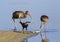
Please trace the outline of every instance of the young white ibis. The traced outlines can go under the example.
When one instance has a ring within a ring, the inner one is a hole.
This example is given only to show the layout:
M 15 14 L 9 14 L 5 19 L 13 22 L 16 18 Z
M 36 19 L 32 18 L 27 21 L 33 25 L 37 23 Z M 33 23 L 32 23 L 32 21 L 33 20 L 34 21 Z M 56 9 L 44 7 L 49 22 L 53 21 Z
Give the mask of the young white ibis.
M 25 13 L 22 11 L 15 11 L 14 13 L 13 11 L 12 17 L 14 24 L 14 32 L 16 30 L 15 19 L 19 19 L 21 22 L 21 19 L 24 19 L 28 17 L 29 15 L 31 19 L 32 19 L 32 18 L 29 11 L 26 11 Z
M 41 23 L 40 29 L 42 26 L 45 30 L 46 23 L 47 23 L 49 18 L 47 17 L 49 16 L 43 15 L 40 17 Z

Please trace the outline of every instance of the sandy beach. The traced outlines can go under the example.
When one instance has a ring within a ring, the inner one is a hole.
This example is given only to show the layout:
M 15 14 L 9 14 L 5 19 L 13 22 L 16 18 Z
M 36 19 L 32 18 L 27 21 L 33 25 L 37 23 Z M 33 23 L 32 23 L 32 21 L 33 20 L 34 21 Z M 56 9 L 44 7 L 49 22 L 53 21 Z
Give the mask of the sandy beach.
M 36 34 L 38 33 L 36 33 L 28 32 L 28 34 L 26 33 L 23 34 L 20 30 L 20 32 L 18 32 L 6 31 L 2 30 L 4 31 L 0 30 L 0 42 L 21 42 L 25 39 L 29 37 L 31 37 L 35 35 Z

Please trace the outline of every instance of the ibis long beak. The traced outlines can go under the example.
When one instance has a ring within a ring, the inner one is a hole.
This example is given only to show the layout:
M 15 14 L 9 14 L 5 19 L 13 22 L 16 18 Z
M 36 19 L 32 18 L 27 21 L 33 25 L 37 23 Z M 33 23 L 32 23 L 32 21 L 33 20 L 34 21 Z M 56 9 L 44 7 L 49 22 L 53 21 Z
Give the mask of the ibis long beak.
M 33 18 L 31 17 L 33 16 L 29 15 L 31 19 Z

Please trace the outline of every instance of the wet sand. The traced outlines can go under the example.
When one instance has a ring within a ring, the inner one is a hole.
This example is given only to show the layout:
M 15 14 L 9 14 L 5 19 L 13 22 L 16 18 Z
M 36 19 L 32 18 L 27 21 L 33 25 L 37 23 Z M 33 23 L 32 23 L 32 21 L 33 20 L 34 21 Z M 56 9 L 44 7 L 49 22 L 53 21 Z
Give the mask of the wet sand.
M 26 33 L 26 31 L 23 35 L 22 31 L 18 32 L 19 31 L 15 32 L 9 31 L 0 30 L 0 42 L 22 42 L 24 39 L 35 36 L 39 33 L 34 33 L 30 32 Z

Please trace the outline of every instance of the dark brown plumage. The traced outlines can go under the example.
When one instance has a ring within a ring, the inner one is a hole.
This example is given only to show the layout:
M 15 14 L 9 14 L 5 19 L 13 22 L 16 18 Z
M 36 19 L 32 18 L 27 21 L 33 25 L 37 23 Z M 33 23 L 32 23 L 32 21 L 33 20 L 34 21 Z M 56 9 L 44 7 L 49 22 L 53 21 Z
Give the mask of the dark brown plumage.
M 43 14 L 40 18 L 41 21 L 44 22 L 46 21 L 43 19 L 49 19 L 48 16 L 44 15 Z
M 25 16 L 23 11 L 15 11 L 14 13 L 13 11 L 12 18 L 14 19 L 18 19 L 19 18 L 19 14 L 22 14 L 25 19 Z M 21 18 L 22 18 L 22 17 L 21 16 Z
M 24 27 L 26 30 L 27 32 L 28 23 L 31 23 L 28 21 L 24 23 L 23 23 L 20 21 L 19 23 L 21 24 L 23 32 L 24 32 Z

